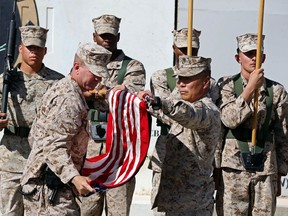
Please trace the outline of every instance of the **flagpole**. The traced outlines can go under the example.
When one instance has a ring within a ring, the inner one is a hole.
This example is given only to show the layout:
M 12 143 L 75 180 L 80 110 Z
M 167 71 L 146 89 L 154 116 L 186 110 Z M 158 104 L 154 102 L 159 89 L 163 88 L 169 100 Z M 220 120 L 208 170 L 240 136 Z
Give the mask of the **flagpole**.
M 187 54 L 188 56 L 192 56 L 192 40 L 193 24 L 193 0 L 188 0 L 188 33 L 187 38 L 188 36 L 187 41 Z
M 257 43 L 256 62 L 256 69 L 258 69 L 261 67 L 262 59 L 262 40 L 263 34 L 262 36 L 263 28 L 263 24 L 264 10 L 264 6 L 265 0 L 260 0 L 259 12 L 258 17 L 258 26 Z M 253 108 L 254 106 L 254 112 L 252 126 L 252 138 L 251 143 L 252 141 L 252 146 L 256 146 L 256 141 L 257 121 L 258 103 L 258 99 L 259 93 L 257 88 L 254 93 L 254 103 Z

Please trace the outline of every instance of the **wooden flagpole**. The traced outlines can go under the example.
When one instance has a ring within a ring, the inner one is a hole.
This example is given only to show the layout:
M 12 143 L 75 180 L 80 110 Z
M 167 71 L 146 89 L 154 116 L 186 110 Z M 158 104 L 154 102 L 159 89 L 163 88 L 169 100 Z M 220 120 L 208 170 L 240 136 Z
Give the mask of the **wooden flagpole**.
M 187 54 L 188 56 L 192 56 L 192 41 L 193 25 L 193 0 L 188 0 L 188 33 L 187 38 L 188 36 L 187 41 Z
M 263 26 L 264 8 L 265 0 L 260 0 L 259 12 L 258 17 L 258 25 L 257 44 L 256 63 L 256 69 L 257 69 L 261 68 L 262 60 L 262 38 Z M 257 88 L 254 93 L 254 112 L 252 126 L 252 138 L 251 143 L 252 141 L 252 146 L 256 146 L 256 141 L 257 121 L 258 103 L 258 99 L 259 93 Z

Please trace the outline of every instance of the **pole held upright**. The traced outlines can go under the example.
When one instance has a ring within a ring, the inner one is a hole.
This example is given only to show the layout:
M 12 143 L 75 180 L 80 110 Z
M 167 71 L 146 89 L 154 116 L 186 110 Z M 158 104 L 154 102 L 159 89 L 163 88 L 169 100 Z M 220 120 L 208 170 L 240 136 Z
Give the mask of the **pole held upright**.
M 257 69 L 261 68 L 262 60 L 262 48 L 263 26 L 264 8 L 265 0 L 260 0 L 259 12 L 258 17 L 258 24 L 257 43 L 256 62 L 256 69 Z M 257 121 L 258 103 L 258 99 L 259 93 L 257 88 L 254 93 L 254 106 L 253 104 L 254 110 L 252 125 L 252 136 L 251 143 L 252 141 L 252 146 L 256 146 L 257 126 Z
M 188 33 L 187 37 L 188 35 L 187 42 L 187 54 L 188 56 L 192 56 L 192 41 L 193 25 L 193 0 L 188 0 Z

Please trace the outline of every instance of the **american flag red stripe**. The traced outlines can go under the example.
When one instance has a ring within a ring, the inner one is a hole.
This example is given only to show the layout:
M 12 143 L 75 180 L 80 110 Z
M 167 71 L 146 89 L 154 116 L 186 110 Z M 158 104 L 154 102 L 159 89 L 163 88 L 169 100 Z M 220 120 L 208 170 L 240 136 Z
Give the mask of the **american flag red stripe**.
M 144 161 L 147 154 L 150 139 L 149 128 L 148 115 L 145 102 L 137 98 L 137 96 L 127 92 L 128 91 L 110 91 L 108 98 L 110 111 L 108 117 L 108 121 L 106 135 L 106 152 L 107 153 L 90 158 L 86 158 L 83 169 L 82 174 L 89 177 L 91 180 L 90 185 L 99 185 L 108 188 L 117 187 L 127 182 L 138 172 Z

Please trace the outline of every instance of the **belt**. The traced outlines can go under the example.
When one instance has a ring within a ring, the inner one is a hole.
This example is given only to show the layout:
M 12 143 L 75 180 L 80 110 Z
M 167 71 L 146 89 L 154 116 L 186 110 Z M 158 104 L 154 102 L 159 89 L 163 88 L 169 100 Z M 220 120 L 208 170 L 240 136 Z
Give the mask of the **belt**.
M 4 130 L 4 134 L 7 135 L 11 135 L 18 136 L 22 138 L 26 137 L 27 138 L 29 134 L 30 130 L 30 128 L 26 127 L 21 127 L 7 126 Z

